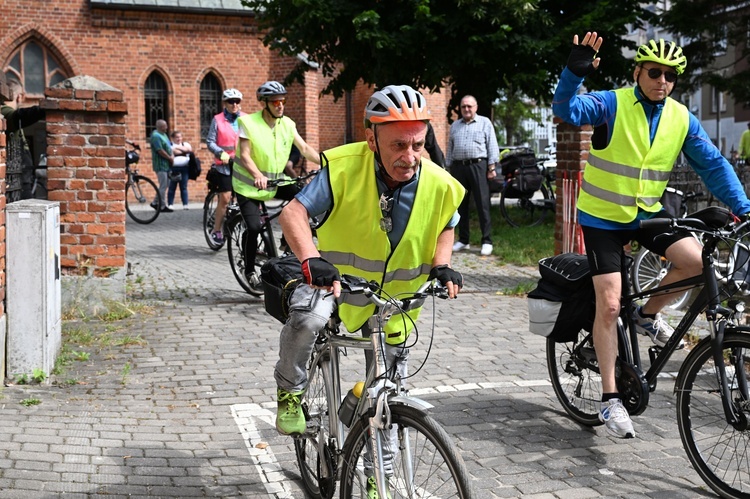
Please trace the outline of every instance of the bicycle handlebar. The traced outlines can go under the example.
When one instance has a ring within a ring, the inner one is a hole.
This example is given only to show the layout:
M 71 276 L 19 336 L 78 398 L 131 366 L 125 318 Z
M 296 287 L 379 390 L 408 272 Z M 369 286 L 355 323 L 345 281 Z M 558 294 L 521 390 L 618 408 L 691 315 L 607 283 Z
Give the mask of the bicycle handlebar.
M 341 282 L 342 292 L 354 294 L 363 294 L 374 304 L 380 309 L 389 304 L 395 308 L 402 311 L 407 311 L 420 307 L 428 296 L 435 296 L 442 299 L 448 299 L 448 290 L 437 281 L 427 281 L 419 287 L 417 291 L 412 295 L 407 298 L 399 299 L 392 297 L 383 298 L 379 293 L 381 290 L 380 286 L 374 281 L 368 281 L 361 277 L 345 274 L 341 276 Z
M 267 183 L 267 188 L 271 188 L 276 187 L 283 185 L 290 185 L 294 183 L 299 183 L 303 181 L 313 177 L 319 173 L 319 169 L 315 170 L 312 170 L 305 174 L 299 176 L 295 178 L 285 178 L 269 180 Z

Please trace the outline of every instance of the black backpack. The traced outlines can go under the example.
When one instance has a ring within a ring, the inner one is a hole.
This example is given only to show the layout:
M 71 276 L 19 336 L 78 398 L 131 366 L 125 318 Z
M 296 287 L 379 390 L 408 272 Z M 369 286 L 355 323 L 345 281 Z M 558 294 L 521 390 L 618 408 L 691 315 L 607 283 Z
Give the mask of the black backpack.
M 539 260 L 539 270 L 541 277 L 536 288 L 528 294 L 527 301 L 529 312 L 529 328 L 532 333 L 551 338 L 557 342 L 567 342 L 574 341 L 581 330 L 591 331 L 595 313 L 595 295 L 587 258 L 586 256 L 572 253 L 566 253 Z

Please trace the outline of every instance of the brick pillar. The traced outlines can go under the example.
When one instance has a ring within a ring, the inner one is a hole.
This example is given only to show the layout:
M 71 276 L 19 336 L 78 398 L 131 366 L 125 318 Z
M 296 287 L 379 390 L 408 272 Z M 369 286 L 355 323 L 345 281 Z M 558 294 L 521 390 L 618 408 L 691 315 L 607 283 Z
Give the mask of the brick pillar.
M 563 252 L 564 216 L 564 207 L 569 200 L 565 199 L 564 184 L 565 179 L 572 180 L 577 180 L 579 172 L 583 172 L 591 142 L 592 130 L 590 126 L 579 127 L 565 123 L 556 118 L 557 128 L 557 151 L 556 200 L 555 251 L 556 255 Z M 582 252 L 576 241 L 574 247 L 574 252 Z
M 126 178 L 124 163 L 127 104 L 121 91 L 91 77 L 76 76 L 47 89 L 45 98 L 40 104 L 47 112 L 47 147 L 48 200 L 60 202 L 60 214 L 62 285 L 63 310 L 75 309 L 92 312 L 111 301 L 124 301 L 126 260 L 125 235 L 125 186 Z

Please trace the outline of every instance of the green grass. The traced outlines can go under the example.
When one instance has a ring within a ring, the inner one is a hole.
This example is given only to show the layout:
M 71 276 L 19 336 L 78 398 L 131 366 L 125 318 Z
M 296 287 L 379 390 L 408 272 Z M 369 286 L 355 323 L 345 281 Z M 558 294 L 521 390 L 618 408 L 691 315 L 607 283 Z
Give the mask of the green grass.
M 500 258 L 502 264 L 510 264 L 526 266 L 536 266 L 539 259 L 554 255 L 554 218 L 550 212 L 540 226 L 515 228 L 510 226 L 505 220 L 500 212 L 499 206 L 491 206 L 491 213 L 493 255 Z M 470 223 L 471 227 L 470 244 L 477 247 L 481 247 L 481 234 L 476 211 L 473 206 L 470 212 Z M 456 227 L 456 237 L 459 232 Z

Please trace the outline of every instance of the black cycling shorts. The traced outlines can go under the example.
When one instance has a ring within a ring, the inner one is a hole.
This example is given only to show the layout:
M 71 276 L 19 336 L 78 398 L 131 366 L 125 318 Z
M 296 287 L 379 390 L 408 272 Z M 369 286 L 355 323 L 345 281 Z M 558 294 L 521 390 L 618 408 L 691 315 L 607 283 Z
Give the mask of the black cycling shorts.
M 624 246 L 633 240 L 637 241 L 640 245 L 661 256 L 665 256 L 666 251 L 672 244 L 686 237 L 692 237 L 688 231 L 680 231 L 672 233 L 664 233 L 663 229 L 608 230 L 582 226 L 585 246 L 590 268 L 592 275 L 597 275 L 618 272 L 622 271 L 624 256 Z M 662 210 L 653 218 L 674 218 L 669 214 Z
M 216 192 L 230 192 L 233 190 L 232 183 L 232 176 L 219 173 L 215 168 L 211 168 L 207 174 L 207 180 L 210 185 L 210 189 Z

